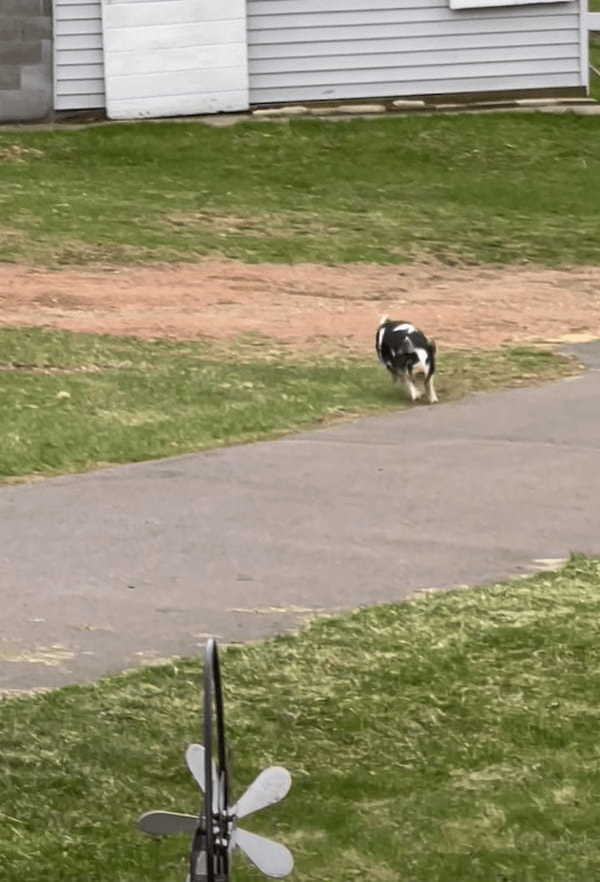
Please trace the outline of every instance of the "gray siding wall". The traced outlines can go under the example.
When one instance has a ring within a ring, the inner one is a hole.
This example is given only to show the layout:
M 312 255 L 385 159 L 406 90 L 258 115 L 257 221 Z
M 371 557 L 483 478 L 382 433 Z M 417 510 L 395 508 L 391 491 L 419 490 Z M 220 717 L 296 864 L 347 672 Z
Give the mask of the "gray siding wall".
M 571 2 L 452 11 L 447 0 L 379 0 L 374 4 L 368 0 L 248 0 L 248 26 L 250 102 L 260 103 L 378 97 L 576 87 L 586 81 L 581 72 L 579 3 Z
M 51 0 L 0 0 L 0 122 L 37 120 L 46 117 L 52 109 L 52 19 Z
M 102 0 L 54 0 L 55 72 L 55 110 L 78 110 L 104 108 L 105 98 L 102 16 Z

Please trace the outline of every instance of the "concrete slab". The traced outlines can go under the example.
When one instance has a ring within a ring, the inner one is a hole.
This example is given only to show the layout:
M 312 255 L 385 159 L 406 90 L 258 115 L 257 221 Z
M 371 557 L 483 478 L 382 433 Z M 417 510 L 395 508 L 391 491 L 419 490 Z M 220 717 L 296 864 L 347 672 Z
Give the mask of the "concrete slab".
M 592 368 L 583 376 L 541 387 L 478 396 L 453 404 L 423 407 L 267 442 L 49 480 L 41 483 L 0 488 L 0 691 L 26 690 L 94 679 L 102 674 L 180 654 L 196 653 L 208 634 L 217 634 L 224 642 L 252 640 L 293 627 L 314 612 L 403 599 L 419 589 L 481 583 L 532 571 L 535 559 L 560 559 L 575 550 L 600 554 L 600 413 L 597 404 L 600 387 L 600 344 L 572 347 Z

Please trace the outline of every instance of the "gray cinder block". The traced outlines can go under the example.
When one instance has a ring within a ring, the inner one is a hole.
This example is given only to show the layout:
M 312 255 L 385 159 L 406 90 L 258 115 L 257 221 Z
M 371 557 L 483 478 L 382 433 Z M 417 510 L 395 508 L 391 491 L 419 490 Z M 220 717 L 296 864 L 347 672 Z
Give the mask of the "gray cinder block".
M 15 90 L 21 87 L 21 70 L 19 66 L 11 65 L 0 65 L 0 90 Z

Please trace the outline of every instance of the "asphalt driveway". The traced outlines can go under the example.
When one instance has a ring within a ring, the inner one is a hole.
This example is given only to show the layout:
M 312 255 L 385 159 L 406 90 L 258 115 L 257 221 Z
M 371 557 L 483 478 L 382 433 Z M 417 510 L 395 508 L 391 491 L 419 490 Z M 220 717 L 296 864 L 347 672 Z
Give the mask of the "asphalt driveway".
M 226 642 L 252 640 L 284 631 L 316 612 L 402 599 L 420 589 L 478 584 L 531 571 L 574 550 L 600 554 L 600 342 L 576 348 L 590 369 L 583 376 L 540 387 L 476 396 L 457 403 L 415 409 L 266 442 L 0 489 L 0 693 L 92 680 L 101 675 L 169 657 L 196 653 L 209 633 Z

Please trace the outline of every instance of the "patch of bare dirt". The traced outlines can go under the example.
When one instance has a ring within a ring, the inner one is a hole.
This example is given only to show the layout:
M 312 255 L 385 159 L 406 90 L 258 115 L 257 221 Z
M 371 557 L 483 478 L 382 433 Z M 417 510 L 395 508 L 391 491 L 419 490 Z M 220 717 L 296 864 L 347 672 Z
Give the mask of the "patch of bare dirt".
M 370 352 L 378 317 L 383 313 L 418 324 L 442 345 L 488 347 L 509 343 L 600 337 L 600 266 L 557 270 L 510 268 L 452 268 L 435 266 L 309 265 L 247 265 L 231 261 L 212 260 L 193 265 L 46 271 L 16 265 L 0 264 L 0 325 L 45 326 L 83 332 L 181 339 L 208 338 L 226 342 L 245 334 L 265 335 L 296 351 L 326 347 L 358 354 Z

